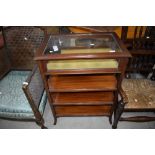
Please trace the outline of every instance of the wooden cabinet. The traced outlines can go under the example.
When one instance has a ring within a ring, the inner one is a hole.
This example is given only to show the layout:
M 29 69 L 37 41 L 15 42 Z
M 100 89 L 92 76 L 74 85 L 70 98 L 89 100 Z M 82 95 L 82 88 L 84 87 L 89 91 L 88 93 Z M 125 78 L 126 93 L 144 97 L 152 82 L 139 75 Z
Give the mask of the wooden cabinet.
M 56 125 L 57 117 L 72 116 L 108 116 L 111 124 L 112 120 L 112 115 L 115 110 L 117 106 L 117 100 L 122 78 L 124 75 L 125 69 L 130 55 L 121 42 L 115 33 L 95 33 L 93 34 L 79 34 L 59 35 L 55 35 L 47 36 L 42 46 L 38 51 L 36 55 L 35 59 L 38 63 L 40 70 L 48 96 L 49 101 L 55 120 Z

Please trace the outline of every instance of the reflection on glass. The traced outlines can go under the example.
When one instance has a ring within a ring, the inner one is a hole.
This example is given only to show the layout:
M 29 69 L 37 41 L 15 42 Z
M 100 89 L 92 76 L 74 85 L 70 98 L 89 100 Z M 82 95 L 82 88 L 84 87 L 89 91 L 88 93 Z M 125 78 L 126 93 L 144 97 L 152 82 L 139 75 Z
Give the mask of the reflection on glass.
M 111 35 L 107 36 L 98 36 L 94 38 L 93 38 L 88 35 L 88 36 L 79 37 L 69 36 L 50 36 L 45 53 L 47 54 L 51 53 L 52 54 L 68 54 L 85 53 L 96 53 L 113 52 L 119 52 L 121 51 L 119 47 Z

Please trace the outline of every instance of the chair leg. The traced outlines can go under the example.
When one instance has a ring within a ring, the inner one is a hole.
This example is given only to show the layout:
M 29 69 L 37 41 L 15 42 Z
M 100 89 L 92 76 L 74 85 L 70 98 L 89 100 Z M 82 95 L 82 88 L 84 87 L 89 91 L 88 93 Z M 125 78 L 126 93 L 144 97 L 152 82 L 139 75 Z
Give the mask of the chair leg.
M 112 118 L 114 110 L 112 109 L 110 113 L 109 119 L 109 123 L 112 124 Z M 115 108 L 114 107 L 114 109 L 115 109 Z
M 37 120 L 36 123 L 38 125 L 42 128 L 40 129 L 48 129 L 44 124 L 44 120 L 43 119 L 41 120 Z
M 49 129 L 47 127 L 43 125 L 42 127 L 41 125 L 41 129 Z
M 114 129 L 118 128 L 117 127 L 118 122 L 122 113 L 123 113 L 125 104 L 122 102 L 122 100 L 118 102 L 118 105 L 116 111 L 115 110 L 114 121 L 112 127 Z
M 110 115 L 109 119 L 109 123 L 112 124 L 112 115 Z
M 56 125 L 57 121 L 57 117 L 55 115 L 54 117 L 54 121 L 53 125 Z

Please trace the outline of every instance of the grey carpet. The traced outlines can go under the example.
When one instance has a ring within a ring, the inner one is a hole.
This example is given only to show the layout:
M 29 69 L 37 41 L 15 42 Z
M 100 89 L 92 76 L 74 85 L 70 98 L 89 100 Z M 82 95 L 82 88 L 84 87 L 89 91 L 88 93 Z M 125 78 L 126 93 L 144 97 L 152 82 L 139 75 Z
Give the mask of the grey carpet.
M 45 123 L 46 126 L 50 129 L 111 129 L 111 125 L 110 125 L 107 117 L 62 117 L 58 118 L 57 124 L 55 125 L 53 125 L 53 119 L 49 104 L 47 104 L 44 115 Z M 0 119 L 0 128 L 3 129 L 40 129 L 40 127 L 34 122 L 25 122 L 6 120 Z M 155 127 L 155 121 L 153 122 L 138 123 L 132 122 L 119 122 L 118 125 L 118 129 L 154 129 Z

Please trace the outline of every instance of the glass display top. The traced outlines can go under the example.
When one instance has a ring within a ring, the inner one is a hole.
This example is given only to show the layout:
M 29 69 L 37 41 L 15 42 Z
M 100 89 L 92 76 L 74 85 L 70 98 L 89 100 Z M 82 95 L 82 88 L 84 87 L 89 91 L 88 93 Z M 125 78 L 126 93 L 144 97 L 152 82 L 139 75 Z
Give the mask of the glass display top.
M 121 50 L 115 39 L 112 34 L 107 35 L 100 35 L 94 34 L 96 35 L 91 34 L 79 35 L 74 34 L 72 35 L 51 35 L 49 38 L 47 45 L 45 49 L 44 54 L 82 54 L 86 53 L 90 54 L 91 53 L 100 53 L 109 52 L 113 53 L 117 52 L 121 52 Z

